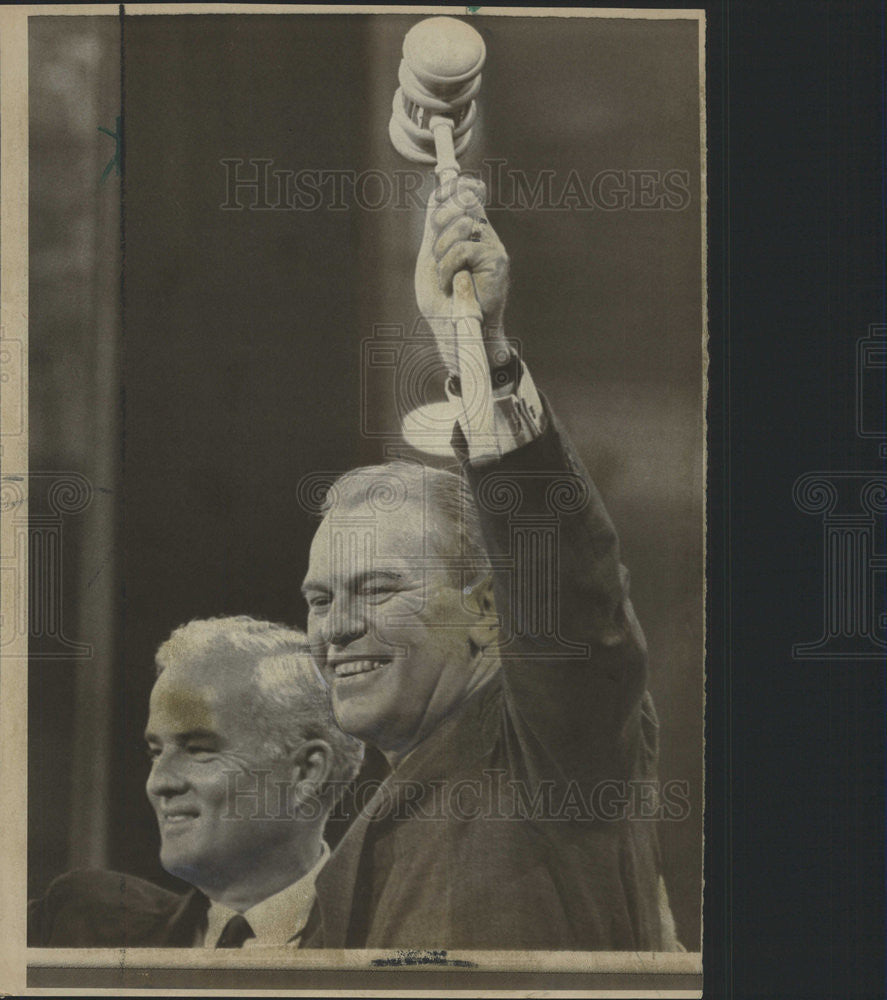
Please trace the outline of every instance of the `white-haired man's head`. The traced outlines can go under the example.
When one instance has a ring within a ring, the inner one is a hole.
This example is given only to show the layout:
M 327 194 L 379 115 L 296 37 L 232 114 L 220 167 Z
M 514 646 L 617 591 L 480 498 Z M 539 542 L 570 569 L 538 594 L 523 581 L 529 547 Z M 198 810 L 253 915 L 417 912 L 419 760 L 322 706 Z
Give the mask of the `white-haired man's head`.
M 265 899 L 270 886 L 294 882 L 299 858 L 321 834 L 328 813 L 347 782 L 355 777 L 363 757 L 363 745 L 340 730 L 332 715 L 328 691 L 309 655 L 304 634 L 291 628 L 242 616 L 193 621 L 176 629 L 156 653 L 157 680 L 152 691 L 146 737 L 152 763 L 146 790 L 159 819 L 162 863 L 166 869 L 222 901 L 238 894 Z
M 170 663 L 215 656 L 241 660 L 255 687 L 251 711 L 257 733 L 262 735 L 266 751 L 275 754 L 285 754 L 306 740 L 322 738 L 331 744 L 333 755 L 329 780 L 337 792 L 358 773 L 363 757 L 363 744 L 339 729 L 332 715 L 328 690 L 311 658 L 306 634 L 294 628 L 241 615 L 191 621 L 177 628 L 159 648 L 155 657 L 157 677 Z

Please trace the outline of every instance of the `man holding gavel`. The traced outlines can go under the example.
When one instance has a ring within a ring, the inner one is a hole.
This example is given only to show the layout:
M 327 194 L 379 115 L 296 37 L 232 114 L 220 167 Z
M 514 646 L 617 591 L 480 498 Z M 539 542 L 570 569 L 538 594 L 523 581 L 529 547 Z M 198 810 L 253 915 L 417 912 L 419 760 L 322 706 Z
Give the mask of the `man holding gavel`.
M 655 823 L 635 816 L 633 789 L 656 787 L 657 723 L 646 685 L 646 645 L 631 605 L 614 529 L 590 479 L 530 376 L 505 339 L 503 320 L 508 284 L 508 256 L 485 213 L 483 184 L 464 176 L 443 184 L 429 203 L 416 274 L 417 298 L 451 374 L 447 392 L 458 401 L 465 364 L 448 317 L 469 312 L 477 296 L 494 400 L 492 419 L 466 397 L 452 437 L 464 476 L 403 462 L 354 470 L 332 485 L 312 547 L 304 587 L 312 653 L 330 687 L 339 726 L 383 751 L 393 771 L 350 828 L 317 881 L 319 928 L 304 944 L 319 947 L 618 950 L 662 950 L 678 947 L 661 877 Z M 530 527 L 549 540 L 534 549 Z

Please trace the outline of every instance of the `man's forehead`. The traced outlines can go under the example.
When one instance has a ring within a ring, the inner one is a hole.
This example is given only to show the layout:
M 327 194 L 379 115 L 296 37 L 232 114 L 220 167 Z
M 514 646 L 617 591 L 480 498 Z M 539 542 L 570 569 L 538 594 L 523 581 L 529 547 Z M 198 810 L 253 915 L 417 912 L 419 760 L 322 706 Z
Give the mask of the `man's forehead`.
M 369 563 L 392 568 L 399 563 L 406 566 L 432 551 L 431 537 L 436 525 L 436 519 L 418 502 L 408 502 L 395 511 L 380 511 L 365 503 L 338 505 L 327 513 L 316 532 L 311 548 L 311 562 L 335 560 L 363 566 Z
M 150 702 L 152 715 L 161 711 L 166 718 L 175 718 L 177 724 L 209 729 L 217 727 L 233 705 L 246 705 L 250 699 L 252 669 L 245 658 L 229 654 L 223 655 L 194 657 L 172 660 L 161 672 L 152 690 Z
M 158 679 L 151 693 L 148 729 L 171 728 L 181 732 L 194 731 L 215 731 L 219 725 L 218 702 L 212 689 L 186 685 L 165 670 Z

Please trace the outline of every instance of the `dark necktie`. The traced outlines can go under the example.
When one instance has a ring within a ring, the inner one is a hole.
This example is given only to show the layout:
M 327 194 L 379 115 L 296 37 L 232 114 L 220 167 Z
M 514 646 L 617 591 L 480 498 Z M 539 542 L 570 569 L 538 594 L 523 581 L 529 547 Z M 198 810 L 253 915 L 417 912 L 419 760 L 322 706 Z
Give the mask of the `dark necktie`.
M 241 948 L 246 940 L 255 937 L 255 933 L 244 916 L 236 913 L 225 925 L 215 948 Z

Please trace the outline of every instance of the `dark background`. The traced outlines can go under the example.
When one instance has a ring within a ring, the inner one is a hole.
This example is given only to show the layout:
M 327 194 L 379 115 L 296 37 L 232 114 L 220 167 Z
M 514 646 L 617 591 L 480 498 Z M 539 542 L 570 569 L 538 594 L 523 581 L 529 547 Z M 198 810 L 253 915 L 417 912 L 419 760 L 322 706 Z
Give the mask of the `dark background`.
M 792 644 L 818 637 L 822 618 L 822 529 L 817 519 L 799 511 L 792 502 L 792 486 L 799 475 L 814 470 L 854 469 L 872 472 L 884 466 L 875 443 L 855 435 L 854 346 L 872 324 L 884 323 L 883 131 L 883 15 L 879 3 L 759 3 L 712 5 L 708 9 L 708 120 L 710 224 L 709 277 L 711 345 L 709 428 L 709 473 L 707 713 L 706 935 L 704 960 L 708 996 L 799 997 L 869 997 L 883 995 L 883 890 L 884 672 L 881 660 L 800 662 L 791 657 Z M 694 754 L 688 729 L 671 736 L 666 729 L 680 722 L 667 678 L 680 678 L 681 665 L 663 661 L 662 653 L 680 648 L 655 642 L 667 634 L 674 598 L 660 605 L 662 578 L 651 572 L 644 581 L 644 558 L 654 559 L 656 539 L 661 547 L 657 557 L 670 569 L 667 556 L 673 535 L 661 531 L 628 475 L 609 477 L 605 444 L 609 433 L 618 441 L 617 455 L 642 454 L 636 429 L 620 436 L 609 420 L 624 422 L 625 415 L 596 400 L 638 400 L 623 391 L 636 372 L 645 368 L 645 353 L 656 352 L 657 341 L 649 330 L 641 346 L 633 345 L 630 363 L 614 364 L 607 379 L 597 382 L 598 371 L 580 372 L 582 354 L 568 354 L 568 365 L 547 360 L 555 334 L 540 342 L 536 330 L 513 330 L 527 342 L 526 357 L 572 428 L 606 497 L 624 541 L 626 561 L 632 569 L 635 599 L 651 642 L 656 693 L 665 724 L 663 778 L 680 763 L 682 749 Z M 174 525 L 195 497 L 211 511 L 213 491 L 228 504 L 233 493 L 286 505 L 240 480 L 236 491 L 222 473 L 206 474 L 205 487 L 188 495 L 176 479 L 182 463 L 200 469 L 201 457 L 194 451 L 176 468 L 153 459 L 158 479 L 151 494 L 158 506 L 150 543 L 132 549 L 128 519 L 117 527 L 129 541 L 119 575 L 126 585 L 124 634 L 130 654 L 149 657 L 156 640 L 144 623 L 135 622 L 130 587 L 139 587 L 135 566 L 149 566 L 152 556 L 169 571 L 144 580 L 142 593 L 159 630 L 177 624 L 175 593 L 186 593 L 178 574 L 199 580 L 199 590 L 209 594 L 216 582 L 189 565 L 191 540 Z M 31 735 L 31 829 L 42 829 L 47 836 L 31 845 L 31 867 L 37 886 L 70 863 L 74 823 L 68 830 L 61 789 L 71 787 L 62 762 L 71 725 L 61 668 L 37 661 L 33 667 Z M 570 312 L 581 274 L 588 273 L 594 290 L 581 288 L 583 308 L 591 306 L 597 293 L 612 302 L 602 282 L 611 249 L 590 243 L 586 258 L 578 255 L 583 239 L 575 237 L 564 255 L 570 263 L 551 270 L 545 285 L 529 291 L 526 283 L 545 271 L 528 240 L 526 273 L 514 249 L 516 234 L 526 226 L 546 225 L 544 253 L 557 255 L 558 234 L 576 222 L 575 213 L 565 213 L 548 222 L 530 214 L 505 221 L 493 216 L 515 258 L 515 286 L 510 314 L 521 325 L 533 303 L 554 299 L 556 316 Z M 259 577 L 268 565 L 293 559 L 292 576 L 299 580 L 299 550 L 265 543 L 255 560 L 246 557 L 240 534 L 255 541 L 256 530 L 242 510 L 249 505 L 240 498 L 241 520 L 222 517 L 214 566 L 231 568 L 233 578 L 220 592 L 231 596 L 240 585 L 237 569 L 252 579 L 244 589 L 252 601 L 262 594 L 263 606 L 201 607 L 195 599 L 183 616 L 227 610 L 252 610 L 275 617 L 294 617 L 282 583 L 290 574 L 268 575 L 264 592 Z M 567 42 L 562 34 L 557 52 L 530 55 L 519 87 L 507 82 L 498 95 L 545 121 L 561 121 L 562 133 L 551 140 L 558 153 L 551 166 L 561 168 L 560 150 L 566 132 L 587 155 L 589 144 L 568 119 L 572 108 L 589 106 L 566 95 L 560 100 L 544 90 L 544 80 L 563 80 L 571 59 Z M 356 281 L 329 281 L 336 291 L 324 299 L 295 267 L 288 277 L 299 295 L 323 299 L 304 336 L 310 337 L 318 322 L 331 330 L 330 313 L 339 312 L 368 332 L 380 311 L 375 306 L 392 300 L 391 284 L 403 283 L 403 261 L 392 262 L 390 282 L 382 274 L 376 284 L 378 298 L 346 306 Z M 116 779 L 98 794 L 108 803 L 113 790 L 108 855 L 120 867 L 134 858 L 125 856 L 124 815 L 117 805 L 121 791 L 132 798 L 125 815 L 135 844 L 150 834 L 150 818 L 136 819 L 140 792 L 133 774 L 137 751 L 133 745 L 132 754 L 110 762 Z M 148 387 L 143 389 L 143 404 L 169 409 L 169 396 L 162 389 L 188 359 L 188 351 L 169 336 L 176 311 L 149 298 L 141 303 L 144 317 L 155 311 L 157 321 L 149 332 L 167 346 L 167 365 L 148 358 Z M 128 665 L 125 676 L 133 679 L 133 690 L 115 692 L 113 720 L 118 732 L 138 735 L 136 667 Z M 326 219 L 333 250 L 320 248 L 310 256 L 309 268 L 316 272 L 318 259 L 335 275 L 349 269 L 338 264 L 355 245 L 338 241 L 334 228 L 345 224 Z M 635 309 L 634 322 L 651 314 L 635 300 L 657 268 L 642 269 L 637 244 L 630 253 L 631 273 L 640 275 L 637 285 L 619 289 L 621 305 Z M 157 193 L 154 211 L 166 219 L 190 211 L 175 188 L 178 181 Z M 166 133 L 155 132 L 153 152 L 160 163 L 166 155 L 168 177 L 182 170 L 180 143 L 163 144 Z M 35 458 L 35 399 L 49 400 L 49 374 L 41 384 L 31 353 L 32 467 L 40 467 Z M 208 329 L 191 314 L 186 296 L 195 295 L 209 312 L 217 308 L 193 287 L 180 293 L 176 303 L 197 326 L 187 327 L 189 336 L 205 337 Z M 350 433 L 357 416 L 353 395 L 343 390 L 329 409 L 331 421 L 339 414 Z M 228 280 L 266 294 L 270 287 L 257 268 L 246 267 Z M 595 364 L 603 364 L 616 337 L 595 337 L 584 338 Z M 377 443 L 359 443 L 346 434 L 338 443 L 355 448 L 355 455 L 341 454 L 345 464 L 372 456 Z M 156 91 L 179 88 L 184 66 L 173 66 L 151 82 Z M 221 393 L 213 423 L 220 429 L 241 378 L 232 373 L 229 394 Z M 224 155 L 267 155 L 283 161 L 288 156 L 263 133 L 264 146 Z M 692 871 L 690 856 L 665 843 L 672 873 Z M 373 64 L 370 59 L 326 66 L 337 79 Z M 661 397 L 654 397 L 653 419 L 645 421 L 645 434 L 663 434 Z M 67 426 L 62 415 L 39 441 L 45 449 L 64 435 Z M 150 324 L 144 321 L 140 334 L 125 329 L 127 391 L 131 380 L 129 336 L 148 337 Z M 232 100 L 227 75 L 204 67 L 215 88 Z M 484 111 L 490 130 L 505 120 L 501 99 Z M 239 467 L 253 468 L 260 482 L 267 472 L 234 444 Z M 571 395 L 567 367 L 581 385 L 594 384 L 583 402 Z M 127 197 L 133 185 L 131 120 L 128 116 Z M 594 438 L 575 422 L 595 406 Z M 330 161 L 312 166 L 332 166 L 338 150 L 346 167 L 353 152 L 338 146 L 328 151 Z M 175 240 L 155 249 L 161 274 L 167 253 L 176 253 Z M 294 420 L 289 427 L 300 449 L 313 447 Z M 178 403 L 183 429 L 201 414 Z M 48 191 L 52 165 L 61 173 L 71 162 L 52 164 L 49 153 L 44 157 Z M 228 354 L 231 371 L 240 357 L 253 364 L 257 352 Z M 162 539 L 167 528 L 186 550 L 177 553 Z M 244 337 L 252 336 L 252 324 L 267 321 L 262 308 L 248 321 Z M 687 908 L 677 899 L 680 931 L 686 935 Z M 343 373 L 330 364 L 329 385 L 340 388 Z M 290 520 L 269 518 L 277 530 L 299 530 Z M 615 371 L 621 385 L 608 398 L 605 385 Z M 178 127 L 175 109 L 161 110 L 170 129 Z M 492 155 L 502 155 L 507 135 L 496 135 Z M 309 359 L 312 372 L 319 371 L 322 363 L 325 348 Z M 493 94 L 492 67 L 485 77 L 484 99 Z M 627 58 L 621 68 L 629 78 L 640 64 Z M 386 223 L 374 218 L 360 228 L 368 234 Z M 188 135 L 203 134 L 203 122 L 188 122 Z M 127 209 L 127 256 L 131 251 L 132 217 Z M 649 222 L 649 226 L 681 224 L 679 217 Z M 626 516 L 633 502 L 643 511 L 638 521 Z M 639 224 L 626 213 L 619 216 L 618 227 Z M 362 151 L 382 155 L 372 136 Z M 380 93 L 391 87 L 387 66 L 384 81 L 374 84 Z M 580 63 L 580 81 L 598 63 Z M 283 224 L 290 232 L 299 222 L 292 212 Z M 32 193 L 34 188 L 34 121 L 32 108 Z M 181 280 L 171 269 L 166 279 L 168 289 Z M 377 38 L 375 44 L 391 59 L 391 47 Z M 199 239 L 185 226 L 179 231 L 182 239 Z M 401 212 L 387 221 L 401 232 Z M 211 257 L 219 251 L 205 242 L 199 247 Z M 216 373 L 203 388 L 224 384 Z M 208 522 L 202 514 L 195 519 L 201 533 Z M 408 258 L 414 250 L 405 243 L 398 253 Z M 245 213 L 247 228 L 255 225 L 255 213 Z M 221 314 L 225 329 L 232 325 L 232 314 Z M 693 554 L 685 545 L 678 550 L 692 563 Z M 608 280 L 618 281 L 623 272 L 615 267 Z M 32 353 L 38 338 L 32 314 Z M 340 332 L 350 345 L 353 326 Z M 235 291 L 216 282 L 213 287 L 232 295 Z M 553 386 L 550 379 L 559 373 L 566 381 Z M 628 157 L 627 166 L 651 166 Z M 125 296 L 129 305 L 134 290 L 128 283 Z M 75 571 L 74 558 L 66 563 L 66 573 Z M 514 156 L 525 167 L 523 147 Z M 146 224 L 162 226 L 161 218 L 144 220 Z M 577 260 L 587 261 L 588 270 L 576 269 Z M 384 252 L 393 259 L 397 249 L 389 245 Z M 252 522 L 265 520 L 265 513 L 254 513 Z M 509 58 L 519 59 L 519 50 L 509 49 Z M 191 168 L 206 181 L 206 169 Z M 634 137 L 640 142 L 644 130 L 635 128 Z M 652 483 L 647 496 L 662 492 Z M 649 232 L 646 247 L 658 245 Z M 307 148 L 320 151 L 316 137 Z M 302 382 L 292 396 L 307 392 Z M 543 316 L 547 327 L 552 314 L 549 308 Z M 274 395 L 263 378 L 262 391 Z M 668 92 L 652 96 L 667 102 Z M 90 580 L 88 565 L 80 574 Z M 300 114 L 311 115 L 300 102 Z M 639 467 L 650 467 L 646 455 Z M 393 321 L 411 323 L 411 316 Z M 279 484 L 280 469 L 272 470 Z
M 799 475 L 848 469 L 884 475 L 884 418 L 879 441 L 861 438 L 856 431 L 856 342 L 885 320 L 884 141 L 884 6 L 878 2 L 740 3 L 714 4 L 709 10 L 708 136 L 711 248 L 709 260 L 711 343 L 709 430 L 709 653 L 707 663 L 706 901 L 703 958 L 706 996 L 748 998 L 871 998 L 885 996 L 884 908 L 885 658 L 796 660 L 792 645 L 817 640 L 823 631 L 823 520 L 795 507 L 791 489 Z M 862 405 L 883 408 L 884 370 Z M 876 524 L 876 551 L 885 553 L 884 516 Z M 884 584 L 874 598 L 884 614 Z

